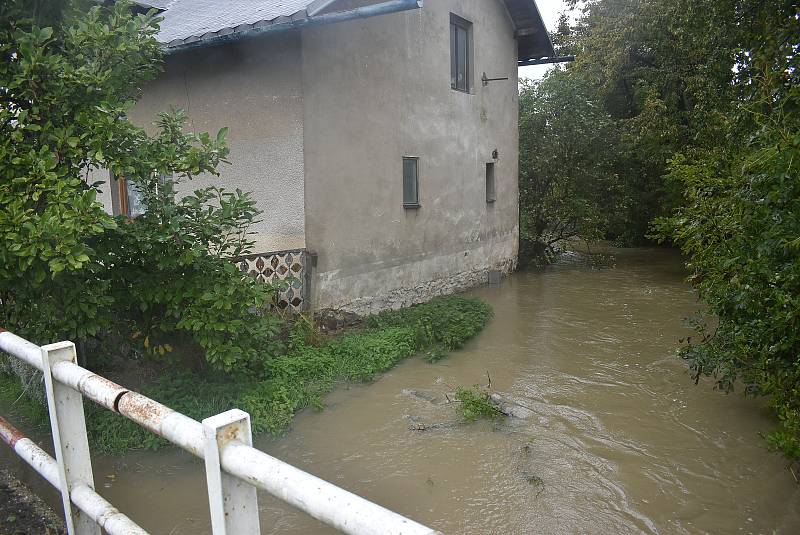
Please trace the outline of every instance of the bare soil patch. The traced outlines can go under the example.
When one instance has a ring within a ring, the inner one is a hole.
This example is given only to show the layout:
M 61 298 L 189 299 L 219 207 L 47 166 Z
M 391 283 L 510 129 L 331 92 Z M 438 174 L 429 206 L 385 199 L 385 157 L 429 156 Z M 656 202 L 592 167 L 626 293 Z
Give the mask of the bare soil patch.
M 38 497 L 34 494 L 7 470 L 0 468 L 0 535 L 25 535 L 29 534 L 54 535 L 62 535 L 66 533 L 62 519 Z

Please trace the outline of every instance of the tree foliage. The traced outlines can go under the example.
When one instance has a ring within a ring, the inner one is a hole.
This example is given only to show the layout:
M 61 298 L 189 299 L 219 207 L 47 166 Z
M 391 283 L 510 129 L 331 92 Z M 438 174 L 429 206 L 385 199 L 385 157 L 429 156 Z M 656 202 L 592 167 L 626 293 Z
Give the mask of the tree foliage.
M 158 132 L 151 136 L 125 118 L 143 85 L 161 70 L 161 49 L 155 38 L 159 21 L 154 12 L 144 13 L 123 1 L 109 7 L 72 3 L 14 1 L 0 6 L 0 204 L 0 319 L 4 326 L 42 343 L 63 339 L 107 338 L 113 334 L 131 340 L 147 353 L 166 354 L 176 333 L 201 348 L 210 364 L 228 370 L 257 361 L 275 350 L 276 319 L 258 312 L 268 305 L 272 289 L 245 277 L 226 259 L 248 251 L 247 231 L 259 212 L 246 192 L 206 188 L 179 199 L 175 186 L 203 173 L 215 174 L 228 153 L 224 129 L 216 135 L 184 133 L 185 116 L 179 111 L 161 114 L 156 121 Z M 148 209 L 144 215 L 132 220 L 108 215 L 96 199 L 101 183 L 88 183 L 97 171 L 125 177 L 143 193 Z
M 560 54 L 576 54 L 576 62 L 552 69 L 542 82 L 523 87 L 520 106 L 521 163 L 521 235 L 544 245 L 566 225 L 588 239 L 601 236 L 629 245 L 644 242 L 651 219 L 667 214 L 678 203 L 678 191 L 666 178 L 668 161 L 680 150 L 709 141 L 703 133 L 719 128 L 720 112 L 729 100 L 736 43 L 735 35 L 725 31 L 708 31 L 730 25 L 735 18 L 730 3 L 713 0 L 592 0 L 581 3 L 580 15 L 572 26 L 563 16 L 553 39 Z M 549 222 L 542 241 L 542 214 Z
M 713 331 L 700 326 L 702 342 L 683 349 L 697 380 L 704 375 L 715 376 L 718 386 L 728 392 L 741 382 L 748 393 L 766 396 L 778 419 L 777 429 L 767 437 L 770 444 L 794 460 L 800 459 L 800 205 L 800 155 L 798 47 L 800 40 L 800 12 L 795 2 L 784 0 L 592 0 L 582 3 L 581 14 L 572 26 L 564 18 L 554 39 L 561 53 L 575 53 L 576 63 L 552 72 L 536 86 L 523 88 L 521 100 L 521 235 L 541 236 L 539 214 L 552 214 L 556 223 L 545 220 L 549 230 L 571 217 L 585 225 L 581 232 L 590 236 L 593 229 L 627 242 L 642 239 L 655 218 L 654 237 L 680 246 L 689 259 L 690 279 L 717 322 Z M 550 197 L 535 188 L 542 184 L 558 194 Z
M 526 254 L 537 256 L 559 241 L 576 236 L 592 239 L 601 238 L 609 223 L 609 216 L 615 212 L 606 209 L 619 199 L 619 178 L 613 167 L 613 160 L 607 157 L 606 147 L 618 137 L 618 130 L 610 117 L 585 81 L 564 71 L 556 70 L 539 83 L 523 82 L 520 94 L 520 238 Z
M 684 151 L 670 162 L 670 176 L 683 190 L 684 203 L 674 216 L 660 220 L 656 225 L 661 237 L 674 240 L 690 258 L 691 278 L 712 313 L 718 318 L 718 327 L 705 335 L 705 343 L 687 347 L 683 355 L 690 360 L 696 376 L 713 375 L 721 388 L 729 392 L 740 379 L 749 393 L 766 396 L 779 420 L 778 428 L 768 436 L 769 443 L 795 460 L 800 459 L 800 263 L 800 61 L 797 54 L 800 41 L 800 10 L 790 2 L 774 1 L 741 3 L 738 10 L 741 47 L 737 56 L 735 89 L 739 92 L 732 111 L 726 118 L 724 134 L 702 148 Z

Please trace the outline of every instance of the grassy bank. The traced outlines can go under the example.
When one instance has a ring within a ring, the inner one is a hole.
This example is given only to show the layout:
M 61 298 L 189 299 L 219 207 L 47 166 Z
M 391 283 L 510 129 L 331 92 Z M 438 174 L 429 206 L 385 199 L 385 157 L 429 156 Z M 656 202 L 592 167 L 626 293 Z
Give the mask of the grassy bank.
M 343 382 L 364 382 L 389 369 L 402 359 L 418 354 L 435 361 L 447 352 L 459 348 L 483 328 L 493 314 L 489 305 L 477 299 L 456 296 L 436 299 L 428 303 L 366 318 L 363 329 L 332 340 L 320 341 L 308 324 L 299 322 L 292 334 L 287 354 L 268 361 L 263 377 L 246 380 L 218 380 L 178 371 L 143 386 L 142 393 L 197 420 L 236 407 L 250 413 L 254 432 L 278 434 L 287 429 L 296 413 L 309 406 L 322 408 L 322 397 Z M 92 446 L 104 453 L 116 453 L 133 449 L 156 449 L 165 445 L 164 441 L 119 416 L 87 403 L 87 425 Z M 0 375 L 0 397 L 5 404 L 16 401 L 18 412 L 35 424 L 46 424 L 46 411 L 38 403 L 23 396 L 17 378 Z

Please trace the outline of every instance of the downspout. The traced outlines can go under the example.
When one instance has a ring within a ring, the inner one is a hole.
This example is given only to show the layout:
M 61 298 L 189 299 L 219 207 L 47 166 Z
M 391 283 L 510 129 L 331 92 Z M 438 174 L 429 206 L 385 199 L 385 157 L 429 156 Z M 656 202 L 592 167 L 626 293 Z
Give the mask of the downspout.
M 262 35 L 306 28 L 320 25 L 336 23 L 421 8 L 424 0 L 389 0 L 378 4 L 359 7 L 355 9 L 316 16 L 308 16 L 288 21 L 231 33 L 224 35 L 219 35 L 170 47 L 165 47 L 164 53 L 168 55 L 181 51 L 230 43 Z

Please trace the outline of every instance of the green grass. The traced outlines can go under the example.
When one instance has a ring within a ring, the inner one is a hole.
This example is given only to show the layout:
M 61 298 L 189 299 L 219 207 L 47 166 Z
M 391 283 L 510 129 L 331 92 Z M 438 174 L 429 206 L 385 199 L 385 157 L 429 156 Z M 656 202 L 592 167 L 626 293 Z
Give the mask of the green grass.
M 435 299 L 427 303 L 366 318 L 365 330 L 350 333 L 321 345 L 315 345 L 319 339 L 301 322 L 293 335 L 288 353 L 270 360 L 265 365 L 265 373 L 260 378 L 213 381 L 187 372 L 178 371 L 148 384 L 141 389 L 142 393 L 197 420 L 237 407 L 250 413 L 254 433 L 279 434 L 287 429 L 296 413 L 307 407 L 322 408 L 322 397 L 343 382 L 366 382 L 395 365 L 401 360 L 416 354 L 443 356 L 447 352 L 461 347 L 484 327 L 492 315 L 491 307 L 478 299 L 456 296 Z M 87 426 L 92 446 L 100 452 L 113 454 L 135 449 L 157 449 L 164 446 L 166 442 L 125 419 L 87 402 Z M 20 396 L 17 378 L 0 375 L 0 399 L 6 404 Z M 16 405 L 28 407 L 18 411 L 35 422 L 46 423 L 46 411 L 36 402 L 24 397 Z
M 456 296 L 435 299 L 427 303 L 395 311 L 389 311 L 366 318 L 366 324 L 372 328 L 405 327 L 413 329 L 416 348 L 421 351 L 438 348 L 448 351 L 460 348 L 470 339 L 480 332 L 492 316 L 491 306 L 479 299 Z
M 46 406 L 31 397 L 26 393 L 22 383 L 16 376 L 12 376 L 7 372 L 0 368 L 0 402 L 5 407 L 11 407 L 15 417 L 17 415 L 34 426 L 44 429 L 49 428 L 49 419 Z M 7 417 L 13 425 L 14 422 L 11 417 Z

